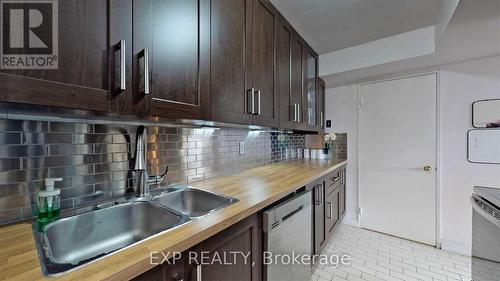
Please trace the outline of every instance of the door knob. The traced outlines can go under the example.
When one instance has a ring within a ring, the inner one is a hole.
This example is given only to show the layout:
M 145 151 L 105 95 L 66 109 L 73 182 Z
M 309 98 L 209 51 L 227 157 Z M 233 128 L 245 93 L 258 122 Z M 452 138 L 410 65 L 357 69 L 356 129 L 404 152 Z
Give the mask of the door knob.
M 432 167 L 428 165 L 425 165 L 427 166 L 423 166 L 425 167 L 423 168 L 425 172 L 430 172 L 432 169 Z

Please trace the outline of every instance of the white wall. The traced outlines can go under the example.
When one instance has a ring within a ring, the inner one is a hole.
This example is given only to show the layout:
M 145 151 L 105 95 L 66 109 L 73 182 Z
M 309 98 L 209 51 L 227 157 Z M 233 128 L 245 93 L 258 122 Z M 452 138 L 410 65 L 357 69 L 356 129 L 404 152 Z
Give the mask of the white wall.
M 500 187 L 500 165 L 472 164 L 467 161 L 467 131 L 471 129 L 471 105 L 474 100 L 489 98 L 500 98 L 500 55 L 439 67 L 441 74 L 440 82 L 441 88 L 440 154 L 441 158 L 440 173 L 440 238 L 443 249 L 466 254 L 470 254 L 471 240 L 471 207 L 469 199 L 474 185 L 482 185 Z M 357 173 L 356 169 L 357 145 L 357 100 L 358 96 L 357 85 L 352 85 L 328 89 L 326 99 L 326 120 L 332 119 L 333 127 L 332 132 L 348 132 L 348 155 L 349 165 L 347 169 L 347 221 L 357 218 Z
M 358 198 L 357 193 L 357 129 L 358 117 L 357 112 L 358 104 L 357 85 L 352 85 L 333 89 L 327 89 L 326 98 L 326 120 L 332 120 L 332 128 L 326 128 L 326 132 L 343 133 L 347 133 L 347 138 L 348 145 L 347 153 L 348 163 L 346 171 L 346 216 L 344 220 L 345 223 L 356 225 L 358 220 L 357 213 L 357 202 Z
M 441 236 L 443 248 L 469 253 L 471 242 L 471 207 L 469 199 L 474 185 L 482 185 L 500 188 L 500 165 L 476 164 L 467 162 L 467 131 L 472 129 L 471 106 L 475 100 L 490 98 L 500 98 L 500 57 L 490 57 L 442 67 L 441 88 L 442 92 L 441 157 Z

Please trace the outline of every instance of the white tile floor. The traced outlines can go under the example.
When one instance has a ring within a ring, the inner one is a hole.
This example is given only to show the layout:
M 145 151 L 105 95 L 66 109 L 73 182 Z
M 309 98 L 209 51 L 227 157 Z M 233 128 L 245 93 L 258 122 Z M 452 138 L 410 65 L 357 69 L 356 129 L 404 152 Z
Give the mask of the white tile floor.
M 431 281 L 471 281 L 470 269 L 471 265 L 470 257 L 460 255 L 437 249 L 433 247 L 391 236 L 342 224 L 341 224 L 325 248 L 323 254 L 350 255 L 351 265 L 341 265 L 336 268 L 330 265 L 316 266 L 313 270 L 311 281 L 321 281 L 330 280 L 335 281 L 356 280 L 361 281 L 382 280 L 399 281 L 403 280 L 414 281 L 418 280 Z

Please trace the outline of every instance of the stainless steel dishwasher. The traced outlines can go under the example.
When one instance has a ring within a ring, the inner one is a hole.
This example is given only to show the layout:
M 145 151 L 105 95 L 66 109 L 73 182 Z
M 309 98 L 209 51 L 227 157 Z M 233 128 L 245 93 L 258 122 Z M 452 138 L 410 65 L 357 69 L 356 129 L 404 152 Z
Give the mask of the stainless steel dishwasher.
M 312 203 L 311 191 L 303 191 L 276 205 L 265 211 L 263 216 L 264 230 L 264 280 L 271 281 L 299 281 L 310 280 L 311 274 L 311 266 L 302 264 L 294 264 L 292 259 L 294 255 L 312 255 Z M 272 263 L 266 265 L 271 259 Z M 290 258 L 285 257 L 287 254 Z

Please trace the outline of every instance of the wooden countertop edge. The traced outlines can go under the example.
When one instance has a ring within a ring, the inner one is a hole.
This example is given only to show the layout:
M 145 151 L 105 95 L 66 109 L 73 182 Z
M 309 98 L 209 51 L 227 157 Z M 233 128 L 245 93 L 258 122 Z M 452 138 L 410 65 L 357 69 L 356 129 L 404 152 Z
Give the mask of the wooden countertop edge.
M 243 209 L 238 205 L 241 201 L 227 207 L 200 220 L 192 222 L 126 249 L 69 273 L 56 277 L 45 277 L 42 272 L 37 258 L 38 268 L 31 268 L 18 277 L 26 280 L 25 274 L 33 275 L 34 280 L 80 280 L 88 278 L 95 280 L 127 280 L 137 276 L 156 266 L 150 263 L 150 252 L 161 252 L 165 254 L 175 252 L 182 252 L 192 247 L 232 225 L 261 210 L 279 200 L 290 193 L 346 164 L 348 160 L 329 160 L 334 162 L 331 165 L 312 175 L 296 181 L 291 185 L 281 188 L 279 192 L 261 201 Z M 183 239 L 178 239 L 173 243 L 165 247 L 154 244 L 163 244 L 161 240 L 168 240 L 170 236 L 182 235 L 182 232 L 188 232 Z M 206 182 L 212 182 L 223 176 L 190 184 L 196 187 L 204 187 Z M 21 223 L 0 228 L 0 231 L 19 231 L 13 228 L 28 223 Z M 135 254 L 144 256 L 131 262 L 127 262 L 127 257 Z M 296 161 L 274 164 L 275 165 L 283 165 L 304 164 Z M 241 175 L 239 174 L 223 177 L 233 177 Z M 322 166 L 329 162 L 325 159 Z M 34 235 L 31 240 L 34 246 Z M 3 269 L 0 263 L 0 274 Z M 248 175 L 252 177 L 258 177 L 258 175 Z M 252 169 L 241 174 L 249 173 Z M 109 267 L 113 268 L 111 273 Z M 0 254 L 4 250 L 0 249 Z M 0 280 L 4 279 L 0 275 Z M 31 224 L 29 228 L 31 233 Z M 214 188 L 206 188 L 212 190 Z M 263 166 L 268 167 L 273 165 Z

